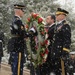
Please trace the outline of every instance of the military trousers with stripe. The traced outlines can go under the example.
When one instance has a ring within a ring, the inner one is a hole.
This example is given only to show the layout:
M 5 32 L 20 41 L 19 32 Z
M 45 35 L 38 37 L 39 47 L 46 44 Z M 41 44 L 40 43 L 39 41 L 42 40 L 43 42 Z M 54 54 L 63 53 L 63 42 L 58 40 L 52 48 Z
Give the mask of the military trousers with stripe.
M 12 75 L 23 75 L 23 65 L 24 61 L 23 60 L 23 56 L 21 52 L 15 53 L 17 52 L 13 52 L 11 53 L 12 57 L 12 60 L 11 65 Z

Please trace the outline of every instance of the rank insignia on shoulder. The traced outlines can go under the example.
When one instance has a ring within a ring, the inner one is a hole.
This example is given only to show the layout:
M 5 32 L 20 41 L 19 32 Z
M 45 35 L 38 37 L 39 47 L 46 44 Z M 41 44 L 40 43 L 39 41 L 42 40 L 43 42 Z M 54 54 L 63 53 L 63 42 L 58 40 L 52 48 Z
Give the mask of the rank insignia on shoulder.
M 21 26 L 21 29 L 24 30 L 24 28 L 25 27 Z

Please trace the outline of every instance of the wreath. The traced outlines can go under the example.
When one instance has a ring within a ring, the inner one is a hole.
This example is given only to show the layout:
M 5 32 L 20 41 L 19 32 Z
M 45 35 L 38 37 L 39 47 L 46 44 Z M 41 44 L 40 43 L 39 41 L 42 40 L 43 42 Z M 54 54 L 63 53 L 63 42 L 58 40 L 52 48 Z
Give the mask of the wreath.
M 36 13 L 32 13 L 27 19 L 27 25 L 25 25 L 25 27 L 28 33 L 29 33 L 30 30 L 34 30 L 36 34 L 37 31 L 37 35 L 33 35 L 32 37 L 32 34 L 30 35 L 27 41 L 28 41 L 28 50 L 29 58 L 32 58 L 30 60 L 33 62 L 34 66 L 40 65 L 44 63 L 46 60 L 48 55 L 48 51 L 49 52 L 47 48 L 48 44 L 48 42 L 45 38 L 45 35 L 46 33 L 44 29 L 44 22 L 42 21 L 44 21 L 42 17 L 38 16 L 40 15 Z

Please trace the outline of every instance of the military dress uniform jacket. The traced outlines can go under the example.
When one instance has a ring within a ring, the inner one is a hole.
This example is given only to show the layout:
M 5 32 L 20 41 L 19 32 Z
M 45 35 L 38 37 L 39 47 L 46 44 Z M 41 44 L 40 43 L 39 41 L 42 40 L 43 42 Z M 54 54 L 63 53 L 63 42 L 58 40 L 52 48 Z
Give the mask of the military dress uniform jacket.
M 21 20 L 18 16 L 14 16 L 14 18 L 11 26 L 10 27 L 11 32 L 12 36 L 13 37 L 9 40 L 8 45 L 8 51 L 20 52 L 24 52 L 24 48 L 25 49 L 24 47 L 27 45 L 25 45 L 25 41 L 24 38 L 28 36 L 27 35 L 23 24 Z
M 70 27 L 66 21 L 67 20 L 63 20 L 63 21 L 55 26 L 54 34 L 53 39 L 52 47 L 51 51 L 51 55 L 52 59 L 64 57 L 68 54 L 70 48 L 71 40 L 71 31 Z
M 27 33 L 26 32 L 23 24 L 21 20 L 18 16 L 14 16 L 14 17 L 11 27 L 10 25 L 11 34 L 12 36 L 10 40 L 9 38 L 8 47 L 8 52 L 10 52 L 9 64 L 11 64 L 11 61 L 12 63 L 14 59 L 13 56 L 13 52 L 16 53 L 17 53 L 21 52 L 22 54 L 22 58 L 25 63 L 25 58 L 24 54 L 26 51 L 26 44 L 24 38 L 28 37 L 27 36 Z

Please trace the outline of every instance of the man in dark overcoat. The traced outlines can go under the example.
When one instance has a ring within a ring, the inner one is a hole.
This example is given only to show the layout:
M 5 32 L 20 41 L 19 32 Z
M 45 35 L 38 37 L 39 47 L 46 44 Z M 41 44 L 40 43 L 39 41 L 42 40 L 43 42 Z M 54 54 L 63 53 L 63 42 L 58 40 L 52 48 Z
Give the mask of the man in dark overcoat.
M 53 38 L 55 25 L 55 15 L 52 15 L 52 14 L 48 16 L 47 15 L 45 28 L 46 32 L 46 39 L 47 39 L 49 44 L 48 45 L 48 49 L 49 51 L 48 56 L 46 61 L 41 67 L 41 75 L 49 75 L 51 71 L 51 66 L 52 68 L 51 63 L 51 55 L 50 57 L 51 53 L 50 55 L 51 51 L 51 50 Z

